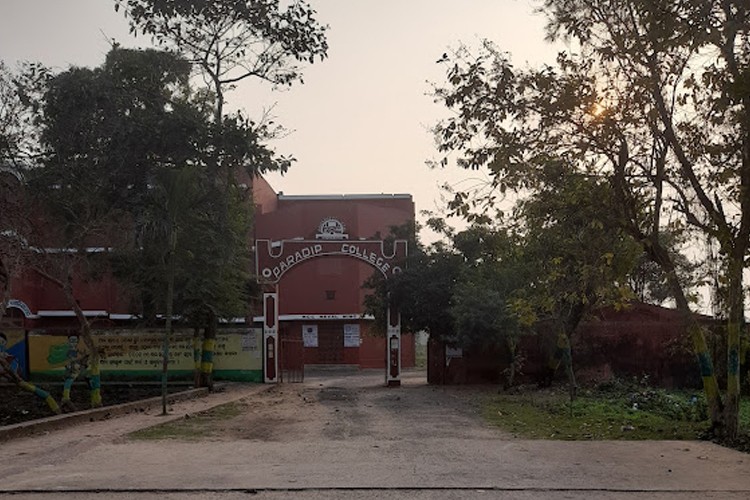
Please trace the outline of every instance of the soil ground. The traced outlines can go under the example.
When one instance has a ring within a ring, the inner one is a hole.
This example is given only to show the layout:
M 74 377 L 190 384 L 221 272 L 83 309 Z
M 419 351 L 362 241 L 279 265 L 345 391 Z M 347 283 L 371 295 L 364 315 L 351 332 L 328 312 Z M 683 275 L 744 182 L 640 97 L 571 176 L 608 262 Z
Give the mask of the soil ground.
M 449 387 L 427 386 L 422 372 L 412 372 L 406 375 L 401 388 L 384 388 L 378 373 L 350 371 L 338 372 L 308 372 L 305 384 L 277 384 L 250 398 L 241 399 L 236 403 L 241 411 L 237 416 L 212 422 L 208 439 L 214 441 L 252 440 L 273 443 L 308 443 L 323 440 L 330 441 L 427 439 L 434 436 L 478 439 L 491 439 L 508 436 L 482 422 L 479 417 L 479 397 L 491 387 Z
M 0 426 L 8 425 L 40 419 L 54 415 L 47 405 L 33 394 L 22 390 L 12 384 L 1 384 L 0 389 Z M 104 406 L 113 405 L 141 400 L 161 395 L 161 385 L 147 384 L 124 384 L 106 384 L 101 388 Z M 76 410 L 84 410 L 90 408 L 88 387 L 81 383 L 76 383 L 71 392 L 71 398 Z M 62 394 L 62 384 L 37 384 L 54 396 L 59 405 Z M 179 392 L 187 389 L 187 386 L 169 386 L 169 393 Z
M 382 372 L 314 374 L 303 383 L 272 386 L 235 386 L 206 398 L 174 404 L 170 418 L 136 413 L 106 421 L 89 423 L 40 436 L 11 440 L 0 447 L 2 470 L 0 498 L 42 498 L 187 499 L 292 498 L 304 500 L 366 498 L 462 499 L 466 498 L 676 500 L 697 498 L 738 500 L 750 498 L 750 459 L 747 455 L 709 443 L 693 441 L 650 441 L 646 442 L 517 440 L 483 422 L 478 413 L 478 397 L 488 388 L 438 387 L 426 385 L 423 373 L 406 373 L 401 388 L 385 388 Z M 134 440 L 127 433 L 168 420 L 188 424 L 199 411 L 230 401 L 242 408 L 238 415 L 211 423 L 212 431 L 190 439 Z

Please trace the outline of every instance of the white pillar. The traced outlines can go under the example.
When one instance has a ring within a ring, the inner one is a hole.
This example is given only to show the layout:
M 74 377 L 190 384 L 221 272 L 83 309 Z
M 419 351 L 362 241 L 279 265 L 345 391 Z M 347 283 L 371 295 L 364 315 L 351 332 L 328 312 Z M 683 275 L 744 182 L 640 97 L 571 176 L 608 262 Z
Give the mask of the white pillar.
M 263 359 L 264 381 L 267 383 L 277 383 L 279 378 L 278 351 L 278 292 L 273 293 L 263 293 Z
M 387 351 L 386 376 L 386 386 L 400 386 L 401 362 L 402 355 L 401 350 L 401 321 L 400 314 L 394 307 L 389 307 L 387 315 L 388 324 L 387 325 L 387 332 L 386 347 Z

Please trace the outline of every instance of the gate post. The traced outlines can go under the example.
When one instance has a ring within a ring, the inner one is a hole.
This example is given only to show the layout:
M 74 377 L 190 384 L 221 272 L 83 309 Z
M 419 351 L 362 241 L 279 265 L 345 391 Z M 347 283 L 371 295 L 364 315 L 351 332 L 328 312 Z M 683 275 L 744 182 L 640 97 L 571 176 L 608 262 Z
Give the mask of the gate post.
M 387 352 L 386 375 L 386 385 L 390 387 L 400 386 L 401 360 L 401 319 L 400 314 L 394 306 L 389 306 L 387 315 L 388 317 L 386 347 Z
M 264 381 L 267 383 L 274 383 L 278 382 L 278 292 L 263 294 L 263 311 L 264 315 L 263 326 L 263 359 Z

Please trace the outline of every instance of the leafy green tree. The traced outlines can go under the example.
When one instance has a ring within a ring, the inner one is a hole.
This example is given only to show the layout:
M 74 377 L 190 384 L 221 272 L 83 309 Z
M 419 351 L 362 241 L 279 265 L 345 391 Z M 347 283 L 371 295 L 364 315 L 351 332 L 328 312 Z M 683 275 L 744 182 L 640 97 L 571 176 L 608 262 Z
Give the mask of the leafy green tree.
M 454 251 L 440 243 L 425 248 L 416 240 L 415 227 L 404 226 L 391 228 L 392 233 L 385 240 L 406 239 L 409 246 L 407 261 L 402 271 L 386 280 L 379 273 L 375 273 L 363 286 L 374 291 L 365 297 L 365 310 L 376 317 L 375 325 L 387 325 L 386 314 L 389 306 L 397 308 L 401 315 L 402 326 L 405 330 L 414 332 L 425 331 L 433 338 L 449 342 L 453 338 L 455 331 L 452 317 L 449 312 L 452 297 L 464 260 Z
M 456 152 L 461 167 L 489 169 L 494 189 L 536 189 L 545 164 L 560 157 L 583 172 L 603 177 L 612 185 L 619 224 L 639 242 L 650 259 L 662 269 L 698 358 L 715 430 L 731 439 L 736 434 L 739 389 L 738 342 L 743 313 L 742 272 L 750 231 L 749 156 L 746 82 L 748 7 L 741 2 L 663 2 L 584 0 L 574 2 L 547 0 L 543 9 L 550 15 L 549 37 L 569 37 L 580 47 L 581 54 L 561 53 L 554 68 L 516 70 L 507 57 L 487 42 L 476 56 L 461 48 L 444 62 L 448 65 L 448 86 L 437 89 L 438 99 L 458 113 L 435 129 L 445 165 Z M 704 335 L 692 314 L 687 284 L 681 280 L 671 249 L 665 248 L 663 234 L 690 225 L 719 242 L 724 257 L 729 311 L 728 388 L 726 401 L 721 397 Z
M 628 278 L 643 250 L 611 219 L 613 200 L 609 186 L 595 178 L 568 170 L 557 165 L 546 173 L 544 182 L 526 199 L 519 201 L 515 214 L 519 231 L 523 236 L 523 254 L 531 273 L 516 305 L 530 312 L 529 316 L 552 321 L 558 334 L 558 349 L 551 365 L 554 370 L 562 360 L 568 375 L 573 396 L 576 388 L 570 348 L 571 340 L 581 322 L 592 308 L 613 305 L 621 308 L 632 296 Z
M 42 219 L 34 226 L 37 230 L 29 244 L 31 268 L 61 289 L 79 321 L 81 337 L 88 351 L 82 362 L 87 368 L 92 406 L 101 406 L 100 379 L 100 355 L 91 331 L 90 321 L 85 317 L 77 299 L 76 283 L 81 280 L 97 280 L 108 273 L 107 256 L 113 249 L 127 246 L 132 229 L 132 214 L 147 195 L 150 169 L 156 158 L 172 158 L 179 149 L 167 136 L 176 130 L 152 125 L 164 123 L 187 79 L 187 66 L 172 56 L 150 51 L 129 51 L 113 48 L 101 69 L 72 68 L 51 78 L 40 101 L 29 103 L 38 110 L 37 122 L 41 130 L 40 146 L 43 153 L 35 167 L 24 171 L 27 182 L 31 213 Z M 69 391 L 65 391 L 63 402 L 69 404 Z M 80 374 L 75 371 L 71 373 L 73 380 Z
M 406 266 L 402 272 L 386 280 L 376 274 L 365 286 L 375 291 L 365 298 L 366 310 L 377 317 L 376 324 L 386 324 L 385 313 L 388 305 L 399 310 L 404 328 L 410 331 L 425 331 L 434 339 L 469 350 L 480 351 L 488 347 L 507 346 L 512 358 L 506 360 L 509 366 L 508 383 L 512 384 L 517 360 L 515 356 L 520 330 L 512 304 L 511 290 L 523 279 L 518 268 L 511 265 L 509 256 L 513 255 L 513 244 L 505 232 L 493 230 L 486 226 L 477 225 L 455 234 L 439 219 L 433 218 L 428 222 L 436 231 L 443 232 L 447 240 L 424 247 L 412 239 Z M 405 234 L 396 232 L 403 238 Z
M 521 244 L 514 233 L 503 228 L 494 228 L 486 224 L 475 223 L 465 230 L 454 234 L 453 245 L 462 257 L 464 265 L 451 301 L 450 313 L 454 320 L 456 342 L 470 352 L 480 352 L 505 345 L 509 358 L 497 361 L 507 364 L 505 386 L 512 386 L 516 375 L 521 366 L 523 358 L 518 349 L 521 336 L 529 331 L 522 323 L 518 306 L 519 290 L 526 284 L 529 277 L 528 264 L 523 257 Z
M 101 68 L 72 68 L 50 79 L 43 95 L 36 100 L 28 99 L 28 104 L 36 113 L 42 153 L 34 166 L 23 171 L 29 205 L 27 213 L 41 219 L 31 225 L 36 231 L 23 239 L 32 268 L 62 289 L 79 321 L 82 339 L 87 346 L 93 405 L 101 404 L 99 385 L 99 356 L 88 319 L 84 316 L 76 299 L 77 276 L 94 281 L 109 272 L 108 257 L 129 248 L 138 248 L 143 242 L 143 225 L 147 203 L 154 195 L 153 187 L 161 174 L 169 170 L 182 168 L 199 153 L 193 145 L 205 142 L 206 112 L 190 102 L 189 64 L 173 55 L 151 50 L 133 51 L 114 47 Z
M 207 102 L 211 103 L 214 128 L 211 133 L 213 148 L 205 159 L 217 185 L 223 186 L 223 206 L 216 206 L 214 220 L 221 234 L 228 235 L 238 226 L 230 219 L 236 211 L 231 202 L 237 192 L 238 172 L 245 170 L 249 175 L 245 182 L 251 189 L 254 176 L 268 170 L 286 170 L 294 159 L 276 155 L 259 142 L 276 134 L 272 122 L 254 123 L 239 113 L 225 114 L 226 93 L 242 81 L 251 78 L 285 86 L 301 79 L 301 64 L 325 58 L 327 53 L 326 27 L 317 24 L 314 10 L 303 1 L 295 1 L 283 7 L 278 0 L 223 0 L 211 2 L 200 0 L 174 1 L 138 0 L 115 0 L 115 10 L 123 9 L 133 32 L 149 35 L 161 46 L 179 53 L 199 70 L 206 85 Z M 195 316 L 210 322 L 204 330 L 203 359 L 204 379 L 209 378 L 217 317 L 216 311 L 210 304 L 215 302 L 215 297 L 206 297 L 204 310 Z M 238 247 L 217 252 L 214 276 L 230 276 L 236 268 L 235 256 L 242 253 L 242 248 Z M 246 246 L 252 224 L 246 224 L 241 245 Z
M 646 124 L 651 137 L 662 142 L 667 161 L 652 171 L 652 184 L 657 188 L 668 185 L 677 211 L 686 222 L 717 241 L 723 255 L 724 275 L 727 285 L 727 389 L 720 430 L 728 439 L 735 439 L 738 429 L 739 393 L 739 340 L 744 318 L 743 272 L 750 239 L 750 97 L 747 84 L 750 71 L 750 48 L 746 42 L 750 28 L 750 5 L 740 1 L 641 2 L 582 1 L 574 9 L 570 3 L 550 0 L 544 4 L 552 13 L 549 31 L 551 37 L 561 36 L 574 37 L 598 66 L 605 68 L 616 91 L 599 122 L 620 148 L 620 162 L 630 161 L 629 148 L 635 141 L 622 131 L 619 118 L 634 100 L 640 105 L 625 111 Z
M 695 234 L 689 231 L 671 232 L 665 230 L 661 233 L 662 239 L 661 245 L 668 251 L 675 265 L 675 269 L 679 282 L 684 284 L 690 303 L 697 303 L 699 299 L 696 292 L 698 288 L 705 280 L 709 271 L 706 266 L 688 259 L 680 250 L 686 248 Z M 629 284 L 635 295 L 641 302 L 661 305 L 674 300 L 673 293 L 663 269 L 644 253 L 637 259 L 635 267 L 629 277 Z
M 149 208 L 147 213 L 146 235 L 154 240 L 166 242 L 166 245 L 157 245 L 162 251 L 163 275 L 166 280 L 166 291 L 164 299 L 165 325 L 162 359 L 162 413 L 167 415 L 167 385 L 170 336 L 173 332 L 173 323 L 175 285 L 177 269 L 177 254 L 181 236 L 186 226 L 189 226 L 195 217 L 194 213 L 200 197 L 198 171 L 195 166 L 191 165 L 176 169 L 164 169 L 156 172 L 154 185 L 151 189 Z
M 23 195 L 23 170 L 28 167 L 37 152 L 38 129 L 34 125 L 25 95 L 36 95 L 49 74 L 41 65 L 25 64 L 16 72 L 11 71 L 4 62 L 0 61 L 0 215 L 0 299 L 0 319 L 5 314 L 7 303 L 11 296 L 11 281 L 26 265 L 29 252 L 28 241 L 31 226 L 27 200 Z M 4 351 L 0 348 L 0 379 L 16 385 L 19 389 L 33 394 L 42 400 L 54 414 L 61 414 L 61 409 L 56 399 L 46 391 L 24 379 L 15 369 Z
M 0 212 L 2 216 L 0 220 L 0 316 L 4 315 L 6 302 L 10 297 L 11 278 L 23 267 L 24 252 L 23 245 L 30 223 L 28 215 L 25 210 L 26 204 L 20 188 L 23 181 L 23 171 L 30 166 L 39 153 L 38 142 L 39 130 L 34 121 L 34 109 L 28 105 L 30 99 L 40 94 L 49 75 L 47 69 L 37 64 L 24 63 L 15 72 L 0 60 Z
M 176 51 L 199 68 L 216 99 L 214 122 L 220 123 L 224 115 L 225 92 L 241 81 L 250 78 L 265 80 L 275 85 L 289 85 L 302 78 L 300 63 L 313 63 L 316 58 L 325 59 L 327 52 L 326 27 L 318 24 L 314 10 L 305 2 L 296 0 L 282 7 L 279 0 L 219 0 L 215 1 L 195 0 L 165 1 L 153 0 L 115 0 L 115 10 L 122 8 L 130 23 L 131 31 L 151 35 L 159 45 Z

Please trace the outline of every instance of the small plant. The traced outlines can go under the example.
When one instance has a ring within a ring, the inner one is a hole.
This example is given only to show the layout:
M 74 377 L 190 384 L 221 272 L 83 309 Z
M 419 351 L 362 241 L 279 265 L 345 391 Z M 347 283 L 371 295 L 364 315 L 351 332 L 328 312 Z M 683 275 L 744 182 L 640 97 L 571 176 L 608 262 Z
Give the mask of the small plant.
M 657 389 L 647 389 L 642 391 L 632 392 L 626 395 L 627 401 L 632 410 L 637 410 L 648 411 L 675 420 L 681 420 L 695 422 L 699 422 L 708 418 L 708 408 L 704 398 L 695 394 L 691 394 L 669 393 L 663 390 Z

